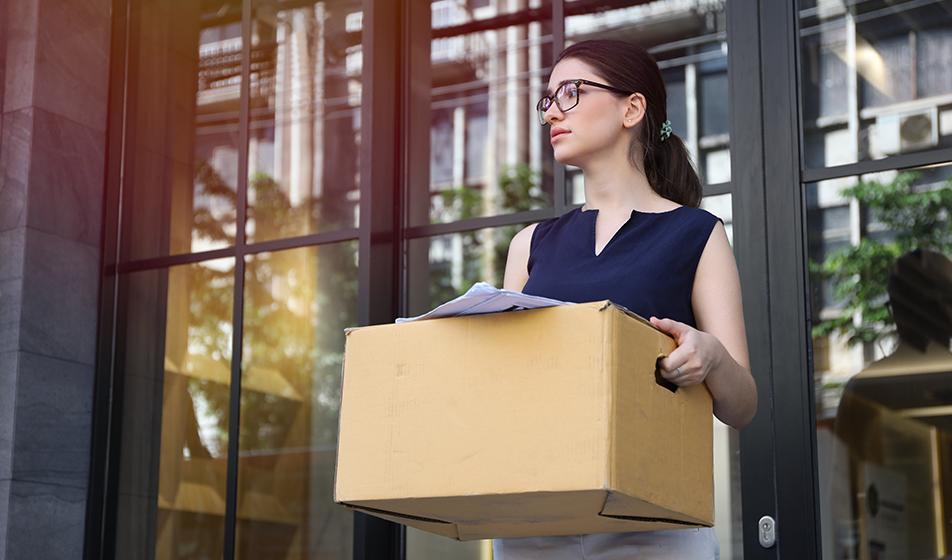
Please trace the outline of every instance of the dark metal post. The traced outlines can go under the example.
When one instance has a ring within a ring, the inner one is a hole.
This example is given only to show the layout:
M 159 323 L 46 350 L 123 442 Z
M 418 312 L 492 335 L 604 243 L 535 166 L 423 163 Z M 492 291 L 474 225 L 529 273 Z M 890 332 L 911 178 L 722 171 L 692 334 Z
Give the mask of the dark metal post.
M 405 124 L 401 122 L 406 84 L 402 81 L 401 62 L 403 55 L 406 6 L 404 1 L 388 0 L 364 0 L 362 33 L 363 75 L 361 119 L 359 258 L 358 266 L 359 290 L 359 325 L 367 325 L 392 322 L 397 314 L 399 287 L 397 282 L 400 245 L 401 183 L 404 150 L 401 141 Z M 405 530 L 402 526 L 360 513 L 354 513 L 354 558 L 358 560 L 403 560 Z
M 235 559 L 238 491 L 238 477 L 240 442 L 240 427 L 244 302 L 245 256 L 241 251 L 246 245 L 246 234 L 245 221 L 247 213 L 248 164 L 250 93 L 250 73 L 252 0 L 243 0 L 241 27 L 242 44 L 239 116 L 239 147 L 236 222 L 236 246 L 239 250 L 235 258 L 233 304 L 233 318 L 230 393 L 228 416 L 228 443 L 226 489 L 226 502 L 224 526 L 224 560 Z
M 797 55 L 799 46 L 797 3 L 785 3 L 781 9 L 776 3 L 762 0 L 760 6 L 763 98 L 770 100 L 770 109 L 763 112 L 764 158 L 764 186 L 767 252 L 770 256 L 768 268 L 770 323 L 770 341 L 772 358 L 776 460 L 777 516 L 780 554 L 789 558 L 819 558 L 821 553 L 818 514 L 816 437 L 812 365 L 809 359 L 809 325 L 805 255 L 804 199 L 801 184 L 801 153 Z
M 772 360 L 770 342 L 770 320 L 769 295 L 764 182 L 764 161 L 763 112 L 760 10 L 760 0 L 731 0 L 727 6 L 727 24 L 731 127 L 731 161 L 734 244 L 734 250 L 740 273 L 751 370 L 758 387 L 758 412 L 752 423 L 740 433 L 740 457 L 742 496 L 742 527 L 745 560 L 778 558 L 777 547 L 763 549 L 758 542 L 757 523 L 762 515 L 777 516 L 775 469 Z
M 93 406 L 91 456 L 86 511 L 86 530 L 83 557 L 87 559 L 109 558 L 114 556 L 114 539 L 117 492 L 110 491 L 118 486 L 118 442 L 121 423 L 113 420 L 121 415 L 121 400 L 113 397 L 122 394 L 121 382 L 115 376 L 119 277 L 116 264 L 119 260 L 121 187 L 125 146 L 125 141 L 109 141 L 107 147 L 102 211 L 103 226 L 100 238 L 101 247 L 99 309 L 96 367 Z M 126 125 L 127 78 L 129 69 L 130 3 L 126 0 L 112 0 L 110 59 L 110 72 L 107 132 L 109 138 L 123 138 Z

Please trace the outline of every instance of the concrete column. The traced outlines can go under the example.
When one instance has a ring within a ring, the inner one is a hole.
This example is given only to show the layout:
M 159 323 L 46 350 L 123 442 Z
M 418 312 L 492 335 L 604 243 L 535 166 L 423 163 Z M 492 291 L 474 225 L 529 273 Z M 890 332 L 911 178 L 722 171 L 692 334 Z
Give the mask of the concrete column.
M 63 559 L 81 556 L 84 538 L 98 305 L 102 195 L 103 189 L 111 3 L 107 0 L 0 0 L 0 230 L 0 560 L 26 558 Z

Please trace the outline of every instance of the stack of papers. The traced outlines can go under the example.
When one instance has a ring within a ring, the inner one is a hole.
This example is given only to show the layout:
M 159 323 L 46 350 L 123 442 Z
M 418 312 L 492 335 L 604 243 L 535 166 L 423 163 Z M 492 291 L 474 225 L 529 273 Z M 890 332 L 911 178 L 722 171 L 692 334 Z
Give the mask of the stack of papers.
M 413 321 L 446 317 L 512 311 L 571 304 L 563 301 L 537 296 L 528 295 L 518 292 L 499 289 L 485 282 L 478 282 L 462 295 L 433 309 L 425 314 L 409 318 L 398 318 L 395 323 L 401 323 Z

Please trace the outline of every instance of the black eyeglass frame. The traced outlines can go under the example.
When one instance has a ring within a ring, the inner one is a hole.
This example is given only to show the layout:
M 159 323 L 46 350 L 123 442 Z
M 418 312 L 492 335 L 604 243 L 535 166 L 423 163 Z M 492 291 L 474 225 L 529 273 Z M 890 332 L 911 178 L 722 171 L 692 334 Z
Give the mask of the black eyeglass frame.
M 569 84 L 573 84 L 578 92 L 580 85 L 584 84 L 604 89 L 622 95 L 629 95 L 635 92 L 628 92 L 615 87 L 584 79 L 569 79 L 559 83 L 553 94 L 542 96 L 536 104 L 536 108 L 539 119 L 541 125 L 546 125 L 545 114 L 554 102 L 560 111 L 564 113 L 578 105 L 579 101 L 578 95 L 575 96 L 575 103 L 568 107 L 563 107 L 558 98 L 560 91 Z M 543 103 L 548 99 L 548 104 L 543 108 Z

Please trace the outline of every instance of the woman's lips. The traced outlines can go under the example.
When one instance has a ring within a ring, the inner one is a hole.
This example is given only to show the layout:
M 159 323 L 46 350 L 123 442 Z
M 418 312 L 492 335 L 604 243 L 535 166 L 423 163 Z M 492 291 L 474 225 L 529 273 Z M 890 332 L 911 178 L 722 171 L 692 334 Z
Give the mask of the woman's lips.
M 558 138 L 567 134 L 571 131 L 564 129 L 556 128 L 551 130 L 550 137 L 550 142 L 554 142 Z

